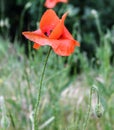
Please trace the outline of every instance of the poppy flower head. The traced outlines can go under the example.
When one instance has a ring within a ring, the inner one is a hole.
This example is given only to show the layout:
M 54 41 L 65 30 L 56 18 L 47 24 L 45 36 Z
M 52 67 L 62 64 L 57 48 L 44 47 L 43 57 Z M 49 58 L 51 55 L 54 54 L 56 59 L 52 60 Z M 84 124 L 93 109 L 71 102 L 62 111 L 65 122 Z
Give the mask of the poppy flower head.
M 50 10 L 48 11 L 46 11 L 42 17 L 40 23 L 40 28 L 43 33 L 47 36 L 49 36 L 52 31 L 59 22 L 59 18 L 57 17 L 55 12 Z
M 50 8 L 54 8 L 55 7 L 57 3 L 61 2 L 66 3 L 69 1 L 67 0 L 46 0 L 45 5 L 44 3 L 45 7 Z
M 51 9 L 48 9 L 43 15 L 40 22 L 39 29 L 35 30 L 37 31 L 28 32 L 30 31 L 22 32 L 22 33 L 26 38 L 34 42 L 33 48 L 38 49 L 39 49 L 40 46 L 44 46 L 47 45 L 52 47 L 53 51 L 57 54 L 61 56 L 67 56 L 71 55 L 74 51 L 74 49 L 75 47 L 80 45 L 78 41 L 74 40 L 74 39 L 70 33 L 67 29 L 64 24 L 64 22 L 68 13 L 66 13 L 61 17 L 63 18 L 59 19 L 55 12 Z

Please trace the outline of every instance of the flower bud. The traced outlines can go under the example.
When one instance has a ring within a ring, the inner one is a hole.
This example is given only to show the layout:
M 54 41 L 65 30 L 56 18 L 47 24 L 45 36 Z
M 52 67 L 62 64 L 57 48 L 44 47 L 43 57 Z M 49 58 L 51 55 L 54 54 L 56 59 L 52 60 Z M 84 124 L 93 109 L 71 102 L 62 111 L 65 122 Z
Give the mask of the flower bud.
M 0 21 L 0 27 L 4 27 L 4 20 L 2 18 Z
M 29 2 L 25 5 L 25 9 L 27 9 L 31 7 L 32 3 L 30 2 Z
M 94 8 L 93 10 L 92 8 L 91 13 L 94 17 L 98 17 L 98 13 Z
M 99 118 L 103 115 L 104 111 L 104 108 L 103 107 L 100 103 L 96 105 L 95 109 L 95 113 L 98 118 Z

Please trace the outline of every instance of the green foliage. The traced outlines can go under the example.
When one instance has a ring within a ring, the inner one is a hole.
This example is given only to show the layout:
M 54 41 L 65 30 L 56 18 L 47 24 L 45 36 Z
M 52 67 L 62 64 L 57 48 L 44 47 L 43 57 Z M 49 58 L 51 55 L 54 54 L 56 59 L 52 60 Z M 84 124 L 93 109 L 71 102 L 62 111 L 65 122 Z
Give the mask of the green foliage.
M 85 119 L 87 114 L 89 101 L 89 91 L 93 85 L 96 85 L 99 93 L 100 104 L 102 104 L 103 109 L 102 118 L 96 118 L 96 105 L 97 107 L 97 114 L 99 114 L 99 104 L 95 104 L 96 96 L 93 92 L 91 115 L 86 129 L 93 130 L 99 129 L 102 130 L 113 130 L 114 128 L 114 91 L 114 43 L 114 27 L 113 23 L 114 19 L 113 15 L 114 9 L 114 0 L 95 0 L 87 0 L 83 1 L 75 0 L 69 0 L 68 4 L 59 3 L 54 9 L 60 17 L 61 17 L 64 12 L 69 11 L 69 14 L 65 22 L 65 24 L 73 35 L 73 37 L 81 43 L 81 47 L 76 49 L 73 55 L 66 57 L 60 57 L 51 52 L 47 67 L 42 88 L 39 119 L 40 129 L 49 130 L 82 130 Z M 6 128 L 9 120 L 8 129 L 11 130 L 31 130 L 33 126 L 33 112 L 37 96 L 41 74 L 48 48 L 47 46 L 39 49 L 38 51 L 32 50 L 30 42 L 25 43 L 20 32 L 27 30 L 35 30 L 39 24 L 39 21 L 43 13 L 47 9 L 43 6 L 44 0 L 9 0 L 11 1 L 1 0 L 0 21 L 0 96 L 4 96 L 6 111 L 4 118 L 3 118 L 1 103 L 0 106 L 0 121 L 2 121 Z M 25 50 L 29 51 L 26 56 Z M 1 27 L 1 20 L 3 20 L 3 23 Z M 2 125 L 0 125 L 0 129 L 2 130 Z M 13 44 L 10 42 L 13 41 Z M 26 44 L 27 47 L 24 46 Z
M 43 84 L 42 95 L 41 93 L 40 113 L 39 117 L 40 121 L 40 129 L 51 130 L 55 129 L 59 130 L 63 129 L 68 130 L 73 130 L 77 129 L 82 130 L 83 125 L 85 120 L 88 109 L 88 103 L 89 97 L 87 93 L 91 86 L 94 84 L 98 87 L 98 91 L 100 95 L 100 102 L 104 110 L 104 112 L 101 118 L 97 118 L 95 114 L 96 107 L 97 105 L 92 108 L 94 111 L 91 110 L 92 114 L 90 118 L 89 122 L 87 126 L 88 129 L 96 130 L 100 124 L 101 130 L 107 129 L 111 130 L 114 128 L 113 121 L 113 108 L 114 108 L 113 104 L 114 86 L 113 87 L 114 79 L 114 68 L 110 65 L 109 60 L 110 54 L 110 40 L 106 40 L 105 38 L 107 38 L 107 34 L 103 36 L 104 40 L 102 40 L 108 43 L 106 44 L 102 42 L 100 47 L 97 47 L 98 52 L 95 54 L 98 58 L 100 65 L 98 68 L 97 65 L 93 65 L 93 61 L 89 62 L 86 55 L 80 52 L 80 50 L 76 50 L 75 54 L 67 58 L 63 57 L 59 57 L 52 52 L 49 59 Z M 7 111 L 7 116 L 10 120 L 10 124 L 9 129 L 14 130 L 12 129 L 19 130 L 25 129 L 32 130 L 32 115 L 34 106 L 36 101 L 37 93 L 43 65 L 48 47 L 41 48 L 37 52 L 30 48 L 29 51 L 29 59 L 25 56 L 23 47 L 20 47 L 17 41 L 13 46 L 7 39 L 7 41 L 0 38 L 0 57 L 1 61 L 0 66 L 0 94 L 5 98 Z M 70 73 L 71 64 L 74 60 L 78 63 L 77 58 L 80 62 L 81 74 L 79 75 L 75 70 L 74 76 L 70 78 L 69 71 Z M 0 110 L 0 120 L 2 115 Z M 94 100 L 94 97 L 91 98 Z

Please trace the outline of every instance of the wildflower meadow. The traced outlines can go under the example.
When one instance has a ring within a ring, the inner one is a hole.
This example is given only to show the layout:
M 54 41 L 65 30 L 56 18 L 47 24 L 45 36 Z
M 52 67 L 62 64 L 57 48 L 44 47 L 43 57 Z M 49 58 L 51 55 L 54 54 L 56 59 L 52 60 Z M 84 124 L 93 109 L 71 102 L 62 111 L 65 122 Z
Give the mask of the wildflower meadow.
M 90 0 L 81 1 L 77 0 L 9 0 L 11 1 L 1 0 L 0 3 L 0 130 L 114 130 L 114 50 L 114 14 L 113 16 L 114 8 L 114 0 L 109 1 L 105 0 L 101 1 L 97 0 L 96 1 Z

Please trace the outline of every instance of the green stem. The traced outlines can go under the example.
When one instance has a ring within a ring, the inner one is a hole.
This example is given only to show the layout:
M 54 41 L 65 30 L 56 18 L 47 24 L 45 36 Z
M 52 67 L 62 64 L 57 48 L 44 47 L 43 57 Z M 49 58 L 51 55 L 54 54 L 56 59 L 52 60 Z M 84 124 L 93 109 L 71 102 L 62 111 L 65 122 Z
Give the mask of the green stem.
M 96 92 L 97 96 L 97 104 L 100 104 L 100 97 L 98 89 L 96 85 L 93 85 L 93 90 Z
M 40 0 L 39 3 L 40 7 L 39 5 L 39 11 L 38 22 L 40 20 L 43 10 L 42 5 L 43 7 L 44 0 Z
M 96 90 L 97 92 L 97 104 L 100 104 L 100 99 L 98 90 Z
M 47 55 L 44 66 L 41 77 L 39 88 L 38 95 L 35 108 L 34 117 L 34 130 L 38 130 L 38 120 L 39 110 L 39 106 L 41 94 L 42 85 L 45 71 L 48 59 L 51 51 L 51 46 L 50 48 Z
M 92 92 L 93 88 L 91 86 L 90 95 L 89 102 L 89 106 L 87 116 L 86 118 L 83 126 L 83 130 L 86 130 L 89 119 L 90 115 L 91 107 L 92 96 Z

